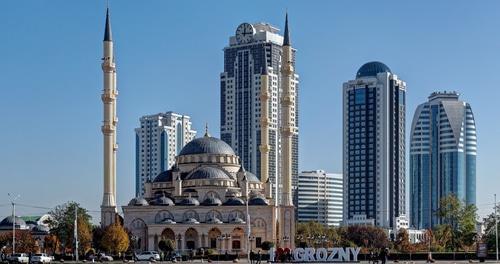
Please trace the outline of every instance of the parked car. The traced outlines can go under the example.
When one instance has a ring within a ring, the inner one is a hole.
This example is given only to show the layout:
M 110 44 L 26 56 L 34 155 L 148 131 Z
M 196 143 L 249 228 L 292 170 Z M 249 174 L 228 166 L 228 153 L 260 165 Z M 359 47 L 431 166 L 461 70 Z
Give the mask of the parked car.
M 50 263 L 53 259 L 46 254 L 44 253 L 39 253 L 32 255 L 31 262 L 34 263 Z
M 9 263 L 27 263 L 29 262 L 29 258 L 27 254 L 23 253 L 14 253 L 16 254 L 11 254 L 7 259 Z
M 154 251 L 145 251 L 141 253 L 136 255 L 136 260 L 148 261 L 160 261 L 160 256 L 158 252 Z

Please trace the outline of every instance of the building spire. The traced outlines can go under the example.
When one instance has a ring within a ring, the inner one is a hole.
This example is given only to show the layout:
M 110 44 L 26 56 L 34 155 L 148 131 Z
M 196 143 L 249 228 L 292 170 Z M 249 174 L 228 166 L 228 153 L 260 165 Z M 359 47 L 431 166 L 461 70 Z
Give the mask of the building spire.
M 208 121 L 205 126 L 205 132 L 204 137 L 210 137 L 208 126 Z
M 106 11 L 106 18 L 105 27 L 104 40 L 102 41 L 112 41 L 112 37 L 111 26 L 109 16 L 109 8 L 107 8 Z
M 290 40 L 288 25 L 288 12 L 286 12 L 285 27 L 284 33 L 284 37 L 283 46 L 289 46 L 291 45 Z

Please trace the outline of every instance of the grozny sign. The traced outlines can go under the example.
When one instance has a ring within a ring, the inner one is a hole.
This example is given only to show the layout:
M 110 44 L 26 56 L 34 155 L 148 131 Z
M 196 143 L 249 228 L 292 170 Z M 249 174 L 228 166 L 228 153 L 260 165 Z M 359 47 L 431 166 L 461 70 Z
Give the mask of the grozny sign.
M 358 248 L 351 247 L 343 248 L 338 247 L 334 248 L 295 248 L 292 252 L 293 261 L 298 262 L 357 262 L 359 253 L 361 248 L 357 247 Z M 270 256 L 270 261 L 274 261 L 275 255 L 275 250 L 272 248 Z

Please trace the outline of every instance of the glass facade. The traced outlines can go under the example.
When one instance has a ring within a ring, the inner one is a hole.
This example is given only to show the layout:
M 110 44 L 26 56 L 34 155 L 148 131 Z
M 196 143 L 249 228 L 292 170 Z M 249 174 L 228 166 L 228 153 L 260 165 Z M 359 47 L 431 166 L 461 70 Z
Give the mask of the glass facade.
M 476 149 L 475 122 L 471 111 L 467 112 L 468 104 L 458 100 L 458 93 L 433 93 L 429 98 L 429 102 L 422 104 L 417 108 L 412 125 L 411 138 L 410 160 L 411 208 L 411 225 L 416 228 L 431 228 L 441 223 L 438 214 L 440 199 L 451 194 L 455 195 L 462 201 L 468 204 L 475 204 L 476 198 Z

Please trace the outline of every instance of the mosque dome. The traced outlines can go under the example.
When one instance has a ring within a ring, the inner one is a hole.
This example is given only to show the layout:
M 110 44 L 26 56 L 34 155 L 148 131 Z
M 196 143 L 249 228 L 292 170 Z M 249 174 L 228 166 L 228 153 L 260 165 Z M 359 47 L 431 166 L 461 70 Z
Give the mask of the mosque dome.
M 222 203 L 220 199 L 216 197 L 212 196 L 208 197 L 201 203 L 201 205 L 206 206 L 218 206 L 222 205 Z
M 153 181 L 154 182 L 171 182 L 173 177 L 172 174 L 172 170 L 170 169 L 171 170 L 164 171 L 157 175 Z
M 260 182 L 260 181 L 256 175 L 250 172 L 246 171 L 246 175 L 248 182 Z
M 151 202 L 153 205 L 166 206 L 171 206 L 175 205 L 173 201 L 169 198 L 164 195 L 160 196 L 159 196 Z
M 127 204 L 130 206 L 148 206 L 149 204 L 144 198 L 140 197 L 136 198 L 134 198 Z
M 200 154 L 218 154 L 235 155 L 234 151 L 228 144 L 221 140 L 210 136 L 206 133 L 204 137 L 194 139 L 184 146 L 180 152 L 179 156 L 187 155 Z
M 249 205 L 268 205 L 268 203 L 265 198 L 258 196 L 256 197 L 254 197 L 249 200 Z
M 245 224 L 245 221 L 239 217 L 234 217 L 236 218 L 231 219 L 230 223 L 231 221 L 231 223 L 240 224 Z
M 244 201 L 241 199 L 237 197 L 229 197 L 223 204 L 223 205 L 230 206 L 238 206 L 245 205 Z
M 223 170 L 218 168 L 209 166 L 205 166 L 200 168 L 196 170 L 191 174 L 187 177 L 187 180 L 204 179 L 232 179 Z
M 188 197 L 183 199 L 176 205 L 187 206 L 196 206 L 200 205 L 199 201 L 195 198 L 191 197 Z
M 377 61 L 373 61 L 371 62 L 366 63 L 360 67 L 356 75 L 356 78 L 367 77 L 376 77 L 378 73 L 381 73 L 386 72 L 391 73 L 391 71 L 389 67 L 383 63 Z
M 5 218 L 0 222 L 0 229 L 12 229 L 13 223 L 14 221 L 12 216 L 9 216 Z M 14 219 L 15 219 L 15 226 L 17 227 L 26 226 L 26 222 L 22 219 L 21 218 L 16 216 Z

